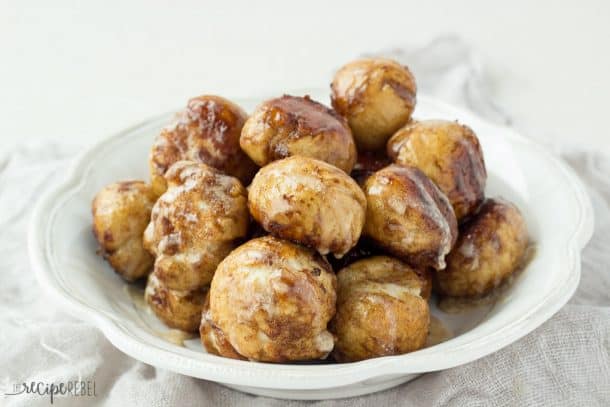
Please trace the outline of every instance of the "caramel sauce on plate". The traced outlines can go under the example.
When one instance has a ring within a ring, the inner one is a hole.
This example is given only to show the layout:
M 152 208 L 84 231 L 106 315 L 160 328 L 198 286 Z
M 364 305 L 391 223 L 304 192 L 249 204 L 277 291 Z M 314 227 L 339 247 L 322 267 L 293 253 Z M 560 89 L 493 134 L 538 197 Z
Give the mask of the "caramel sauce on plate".
M 430 347 L 439 344 L 448 340 L 454 337 L 454 335 L 449 328 L 445 326 L 443 322 L 435 316 L 431 315 L 430 320 L 429 332 L 428 337 L 426 343 L 424 347 Z

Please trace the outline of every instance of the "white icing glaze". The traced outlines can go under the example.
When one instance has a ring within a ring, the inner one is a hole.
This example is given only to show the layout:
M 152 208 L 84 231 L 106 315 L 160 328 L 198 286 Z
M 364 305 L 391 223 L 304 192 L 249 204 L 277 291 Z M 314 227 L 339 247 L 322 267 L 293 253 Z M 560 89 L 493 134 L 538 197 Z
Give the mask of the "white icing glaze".
M 187 212 L 184 216 L 187 221 L 192 223 L 196 223 L 198 222 L 198 218 L 197 214 Z
M 390 283 L 383 283 L 372 281 L 356 283 L 351 289 L 352 293 L 362 292 L 374 294 L 382 293 L 399 300 L 403 300 L 407 296 L 421 296 L 421 288 L 415 284 L 411 285 Z M 375 298 L 373 295 L 369 298 Z
M 319 333 L 314 339 L 314 343 L 319 351 L 324 352 L 330 353 L 334 346 L 334 339 L 333 335 L 329 332 L 325 330 Z
M 270 338 L 262 331 L 261 330 L 257 331 L 257 340 L 263 343 L 267 343 L 270 342 Z
M 416 180 L 415 184 L 418 189 L 423 202 L 414 200 L 413 201 L 414 206 L 416 206 L 418 210 L 422 211 L 431 217 L 434 222 L 441 230 L 441 241 L 437 255 L 437 262 L 441 270 L 446 267 L 445 257 L 451 249 L 452 238 L 450 225 L 447 219 L 443 215 L 439 206 L 422 183 Z M 437 194 L 440 200 L 444 201 L 444 205 L 449 208 L 451 208 L 451 204 L 444 194 L 439 189 L 439 194 Z M 437 187 L 433 184 L 432 184 L 435 189 Z
M 294 162 L 288 162 L 286 166 L 280 167 L 275 166 L 267 171 L 268 176 L 283 180 L 282 183 L 282 189 L 290 191 L 295 191 L 301 188 L 307 188 L 318 193 L 323 193 L 325 188 L 324 184 L 318 177 L 311 174 L 303 174 L 300 168 L 297 167 Z

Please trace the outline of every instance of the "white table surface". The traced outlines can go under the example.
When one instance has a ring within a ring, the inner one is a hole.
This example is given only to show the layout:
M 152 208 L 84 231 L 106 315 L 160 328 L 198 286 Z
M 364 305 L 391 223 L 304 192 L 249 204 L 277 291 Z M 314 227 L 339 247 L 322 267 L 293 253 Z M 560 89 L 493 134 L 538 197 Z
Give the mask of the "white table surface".
M 0 0 L 0 153 L 19 143 L 46 140 L 85 145 L 149 116 L 184 105 L 188 97 L 203 93 L 217 93 L 229 96 L 249 96 L 278 93 L 297 88 L 327 86 L 336 67 L 362 53 L 398 47 L 423 45 L 442 34 L 458 34 L 480 54 L 490 73 L 498 105 L 511 114 L 522 127 L 538 136 L 573 142 L 581 146 L 610 151 L 610 137 L 606 123 L 610 101 L 610 1 L 585 0 L 569 2 L 515 0 L 501 3 L 481 0 L 458 2 L 418 1 L 389 2 L 384 0 L 337 2 L 310 0 L 301 2 L 263 2 L 145 1 L 14 1 Z

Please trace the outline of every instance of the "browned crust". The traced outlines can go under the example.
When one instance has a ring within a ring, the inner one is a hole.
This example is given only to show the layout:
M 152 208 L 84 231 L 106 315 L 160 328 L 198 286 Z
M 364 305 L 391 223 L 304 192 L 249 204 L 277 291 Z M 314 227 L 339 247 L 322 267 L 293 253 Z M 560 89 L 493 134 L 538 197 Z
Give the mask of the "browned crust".
M 385 256 L 375 256 L 355 262 L 338 273 L 338 288 L 337 313 L 331 325 L 331 329 L 338 339 L 332 356 L 338 361 L 343 362 L 362 360 L 375 357 L 400 354 L 416 350 L 424 346 L 429 326 L 429 311 L 425 296 L 426 284 L 418 273 L 407 264 L 397 259 Z
M 450 200 L 459 221 L 477 209 L 484 199 L 484 192 L 487 175 L 483 154 L 479 141 L 472 129 L 456 122 L 433 120 L 411 122 L 392 136 L 387 145 L 387 154 L 396 164 L 414 166 L 420 169 L 437 184 Z
M 149 222 L 151 209 L 156 198 L 150 186 L 143 181 L 135 180 L 129 180 L 106 185 L 92 201 L 91 210 L 93 219 L 92 232 L 99 245 L 98 253 L 111 265 L 115 272 L 127 281 L 134 281 L 147 275 L 152 267 L 153 258 L 144 250 L 141 237 L 144 229 Z
M 369 58 L 354 61 L 345 65 L 337 71 L 331 84 L 331 100 L 333 108 L 342 116 L 346 117 L 360 151 L 372 151 L 384 149 L 387 140 L 392 134 L 407 123 L 410 118 L 416 103 L 416 88 L 415 79 L 407 67 L 401 65 L 395 61 L 381 58 Z
M 266 101 L 259 106 L 248 120 L 242 132 L 240 143 L 242 148 L 260 165 L 265 165 L 270 162 L 294 155 L 302 155 L 318 159 L 329 163 L 349 173 L 354 165 L 357 153 L 351 131 L 345 119 L 335 111 L 313 100 L 307 95 L 303 97 L 284 95 L 278 98 Z
M 367 212 L 367 220 L 364 231 L 376 244 L 388 252 L 418 267 L 426 267 L 443 268 L 444 262 L 440 251 L 446 248 L 441 247 L 443 239 L 448 239 L 448 248 L 452 247 L 457 238 L 457 222 L 451 206 L 440 190 L 418 168 L 391 165 L 377 172 L 366 181 L 364 189 L 369 201 Z M 391 200 L 397 197 L 406 201 L 410 204 L 419 203 L 414 207 L 410 207 L 402 216 L 392 212 Z M 427 242 L 416 245 L 408 245 L 400 243 L 415 230 L 419 232 L 421 239 L 425 234 Z M 370 192 L 377 187 L 383 191 L 378 197 Z M 446 236 L 441 223 L 447 223 L 450 235 Z M 441 213 L 440 219 L 434 215 L 437 210 Z M 423 208 L 418 210 L 413 208 Z
M 193 290 L 210 283 L 215 269 L 219 262 L 236 246 L 237 242 L 247 236 L 248 225 L 250 221 L 247 209 L 247 191 L 236 178 L 223 174 L 218 170 L 204 164 L 187 161 L 178 161 L 166 172 L 165 177 L 169 186 L 166 192 L 158 199 L 153 208 L 150 223 L 144 233 L 144 245 L 155 257 L 155 272 L 159 279 L 170 288 L 176 290 Z
M 202 311 L 201 323 L 199 329 L 201 341 L 203 346 L 209 353 L 238 360 L 247 360 L 235 350 L 228 340 L 224 333 L 212 320 L 209 307 L 209 291 L 205 298 Z
M 324 162 L 309 157 L 293 156 L 267 165 L 259 171 L 249 188 L 248 207 L 253 218 L 270 234 L 313 248 L 324 254 L 332 253 L 340 257 L 356 244 L 361 232 L 365 214 L 366 202 L 363 192 L 353 179 L 337 168 Z
M 364 59 L 355 61 L 344 66 L 338 71 L 336 75 L 351 74 L 351 71 L 357 71 L 357 75 L 363 78 L 359 80 L 360 86 L 349 88 L 347 92 L 338 88 L 336 80 L 331 83 L 331 103 L 334 109 L 342 116 L 348 116 L 353 110 L 366 104 L 367 93 L 372 82 L 372 76 L 379 70 L 383 79 L 379 87 L 382 87 L 385 83 L 392 88 L 405 102 L 413 110 L 415 105 L 417 88 L 414 77 L 407 66 L 399 64 L 393 60 L 381 59 Z M 403 78 L 402 82 L 393 78 L 398 73 Z
M 529 239 L 525 222 L 517 207 L 506 201 L 499 199 L 487 199 L 475 214 L 463 223 L 460 227 L 460 235 L 454 248 L 447 258 L 447 270 L 437 273 L 438 287 L 440 292 L 445 295 L 457 297 L 479 297 L 487 294 L 500 285 L 521 267 L 528 247 Z
M 320 348 L 316 340 L 321 335 L 332 341 L 332 337 L 326 330 L 326 325 L 335 313 L 336 289 L 336 279 L 328 262 L 316 252 L 273 237 L 267 236 L 249 241 L 232 252 L 218 267 L 210 290 L 210 318 L 213 324 L 220 328 L 231 345 L 237 352 L 249 359 L 271 362 L 281 362 L 324 358 L 332 348 Z
M 207 288 L 185 292 L 172 291 L 155 278 L 154 274 L 149 277 L 145 295 L 146 301 L 157 317 L 163 321 L 167 326 L 187 332 L 197 332 L 199 326 L 201 313 Z
M 153 145 L 150 156 L 150 171 L 158 194 L 163 193 L 163 187 L 159 186 L 163 181 L 162 177 L 172 164 L 181 160 L 189 160 L 206 164 L 218 169 L 224 173 L 234 176 L 247 185 L 255 174 L 257 167 L 241 149 L 239 143 L 242 128 L 247 118 L 246 114 L 240 107 L 226 99 L 213 95 L 203 95 L 189 100 L 186 109 L 177 115 L 173 124 L 163 129 Z

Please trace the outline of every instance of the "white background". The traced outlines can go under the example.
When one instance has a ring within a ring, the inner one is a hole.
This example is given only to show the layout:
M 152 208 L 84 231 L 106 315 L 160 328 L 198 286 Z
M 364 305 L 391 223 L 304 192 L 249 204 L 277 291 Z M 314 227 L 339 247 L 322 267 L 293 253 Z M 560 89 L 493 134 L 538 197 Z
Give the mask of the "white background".
M 422 46 L 439 35 L 458 34 L 480 54 L 491 74 L 496 103 L 512 115 L 520 127 L 532 135 L 571 142 L 583 148 L 610 149 L 610 135 L 607 118 L 610 111 L 610 1 L 538 1 L 516 0 L 497 2 L 482 0 L 460 1 L 352 1 L 338 2 L 305 0 L 300 2 L 192 1 L 0 1 L 0 153 L 19 143 L 32 143 L 44 140 L 85 145 L 157 113 L 180 107 L 191 96 L 203 93 L 218 93 L 229 97 L 279 93 L 297 88 L 327 86 L 336 67 L 362 53 L 404 46 Z

